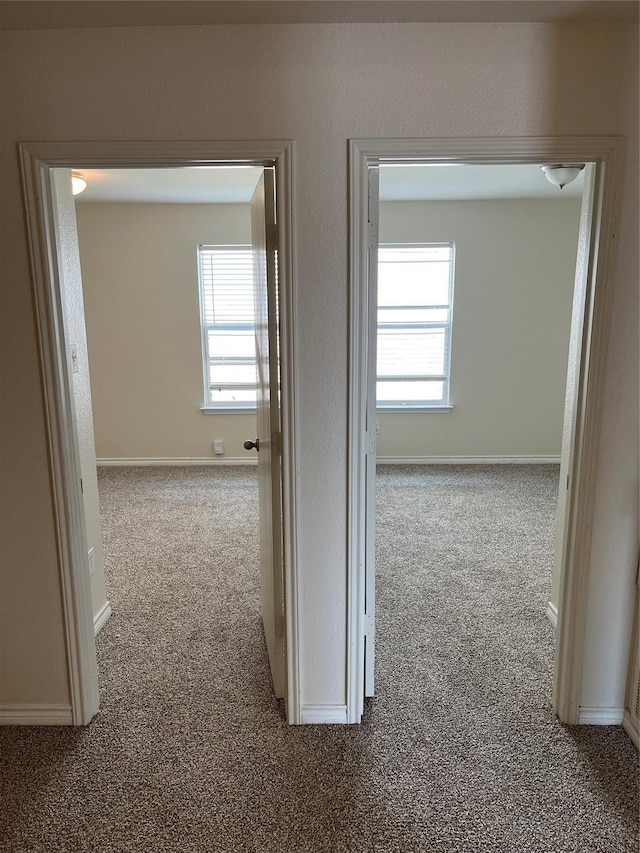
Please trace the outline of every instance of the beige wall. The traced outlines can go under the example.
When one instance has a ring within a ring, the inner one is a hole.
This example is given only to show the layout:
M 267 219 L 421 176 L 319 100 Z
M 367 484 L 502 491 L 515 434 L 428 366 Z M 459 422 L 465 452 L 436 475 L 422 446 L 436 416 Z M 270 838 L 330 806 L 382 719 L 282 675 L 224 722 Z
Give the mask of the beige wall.
M 345 702 L 348 295 L 347 139 L 359 137 L 471 137 L 611 134 L 627 136 L 626 170 L 620 222 L 594 528 L 582 704 L 622 705 L 638 537 L 638 357 L 638 144 L 637 35 L 635 26 L 492 24 L 204 26 L 3 32 L 0 54 L 2 113 L 0 231 L 3 261 L 0 315 L 1 333 L 3 490 L 1 499 L 3 584 L 0 642 L 10 673 L 2 682 L 2 702 L 55 702 L 68 695 L 58 569 L 27 240 L 16 143 L 29 140 L 111 140 L 294 139 L 296 148 L 297 394 L 300 453 L 298 468 L 298 550 L 301 696 L 306 705 Z
M 197 245 L 250 243 L 249 205 L 76 203 L 92 384 L 96 448 L 98 459 L 213 458 L 213 439 L 224 439 L 225 457 L 248 458 L 241 441 L 255 437 L 255 414 L 204 415 L 199 408 L 204 404 L 197 259 Z
M 572 298 L 581 200 L 528 200 L 423 202 L 383 202 L 380 206 L 380 242 L 455 242 L 455 271 L 451 371 L 451 402 L 453 409 L 449 414 L 379 413 L 380 432 L 377 443 L 378 457 L 463 457 L 560 456 Z
M 382 202 L 380 213 L 380 239 L 384 242 L 456 242 L 455 297 L 451 392 L 454 409 L 450 414 L 380 413 L 379 457 L 560 456 L 567 354 L 580 200 L 551 200 L 444 202 Z M 76 203 L 91 368 L 96 449 L 98 459 L 212 458 L 214 437 L 225 440 L 225 458 L 247 458 L 241 442 L 255 433 L 255 415 L 203 415 L 200 408 L 203 398 L 196 253 L 197 244 L 235 244 L 251 242 L 248 205 Z

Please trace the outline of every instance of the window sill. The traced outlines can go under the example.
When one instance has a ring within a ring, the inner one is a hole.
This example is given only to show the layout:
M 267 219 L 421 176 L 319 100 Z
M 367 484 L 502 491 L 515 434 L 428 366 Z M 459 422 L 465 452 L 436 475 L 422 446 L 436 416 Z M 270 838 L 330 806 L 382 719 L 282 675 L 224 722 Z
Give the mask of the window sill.
M 226 407 L 201 407 L 200 410 L 202 414 L 206 415 L 229 414 L 256 414 L 256 407 L 236 407 L 228 406 Z
M 387 406 L 379 406 L 375 409 L 378 414 L 391 413 L 414 413 L 437 414 L 448 414 L 453 410 L 453 405 L 410 405 L 398 406 L 391 405 Z

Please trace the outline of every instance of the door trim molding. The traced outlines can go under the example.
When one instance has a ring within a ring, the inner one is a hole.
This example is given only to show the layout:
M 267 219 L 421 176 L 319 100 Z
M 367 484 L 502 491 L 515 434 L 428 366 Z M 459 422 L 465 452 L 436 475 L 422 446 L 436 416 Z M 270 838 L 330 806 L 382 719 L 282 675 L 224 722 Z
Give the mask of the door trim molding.
M 350 263 L 349 301 L 348 446 L 347 473 L 348 477 L 347 578 L 347 627 L 346 688 L 347 723 L 359 723 L 364 709 L 366 616 L 365 609 L 366 575 L 366 452 L 367 396 L 368 268 L 368 170 L 369 158 L 366 144 L 351 140 L 349 144 L 349 241 Z
M 94 636 L 97 636 L 112 616 L 112 609 L 109 601 L 107 600 L 94 617 Z
M 624 711 L 622 723 L 624 729 L 631 739 L 636 749 L 640 750 L 640 732 L 636 721 L 627 708 Z
M 344 724 L 348 722 L 346 705 L 340 704 L 323 704 L 319 705 L 303 705 L 301 715 L 301 723 L 306 725 L 329 724 Z
M 558 615 L 558 611 L 556 605 L 552 602 L 548 600 L 547 606 L 545 612 L 545 616 L 555 631 L 557 627 Z
M 87 725 L 98 710 L 98 683 L 84 515 L 80 485 L 80 463 L 69 370 L 67 364 L 67 339 L 60 279 L 57 265 L 58 249 L 50 170 L 61 168 L 177 167 L 242 163 L 259 166 L 276 166 L 277 210 L 280 225 L 281 375 L 283 430 L 283 519 L 287 668 L 286 714 L 291 725 L 300 723 L 300 704 L 297 550 L 298 509 L 297 498 L 297 393 L 295 324 L 294 191 L 294 142 L 287 140 L 250 141 L 149 142 L 49 142 L 19 144 L 39 348 L 43 401 L 48 437 L 49 465 L 58 550 L 57 554 L 62 595 L 73 725 Z
M 365 307 L 367 294 L 367 167 L 386 161 L 416 160 L 484 164 L 575 162 L 592 164 L 593 204 L 586 243 L 584 268 L 576 276 L 576 286 L 583 294 L 575 396 L 573 400 L 570 447 L 566 461 L 570 484 L 564 516 L 564 532 L 561 559 L 553 702 L 554 711 L 565 724 L 578 723 L 592 527 L 611 306 L 616 233 L 622 185 L 625 140 L 617 137 L 508 137 L 467 139 L 353 139 L 349 141 L 350 244 L 349 335 L 348 494 L 347 716 L 350 722 L 359 721 L 363 711 L 364 648 L 364 619 L 363 592 L 365 565 L 364 490 L 366 355 L 367 324 Z
M 617 708 L 581 707 L 579 711 L 577 723 L 581 725 L 615 726 L 623 724 L 625 709 L 621 707 Z

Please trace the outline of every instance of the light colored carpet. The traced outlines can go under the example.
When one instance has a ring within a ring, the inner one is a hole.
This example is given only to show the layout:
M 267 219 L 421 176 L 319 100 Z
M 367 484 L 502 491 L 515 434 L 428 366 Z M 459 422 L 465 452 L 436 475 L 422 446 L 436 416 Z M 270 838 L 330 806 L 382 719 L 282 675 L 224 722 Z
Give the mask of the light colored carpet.
M 106 469 L 99 472 L 109 589 L 114 615 L 98 639 L 102 703 L 100 714 L 88 729 L 0 729 L 3 766 L 0 848 L 7 853 L 141 853 L 278 852 L 361 853 L 480 851 L 503 853 L 621 853 L 638 850 L 637 754 L 621 728 L 562 727 L 550 711 L 553 631 L 543 617 L 549 590 L 557 469 L 551 466 L 474 468 L 380 468 L 378 480 L 378 691 L 360 727 L 287 727 L 272 696 L 258 610 L 257 543 L 257 482 L 254 468 Z

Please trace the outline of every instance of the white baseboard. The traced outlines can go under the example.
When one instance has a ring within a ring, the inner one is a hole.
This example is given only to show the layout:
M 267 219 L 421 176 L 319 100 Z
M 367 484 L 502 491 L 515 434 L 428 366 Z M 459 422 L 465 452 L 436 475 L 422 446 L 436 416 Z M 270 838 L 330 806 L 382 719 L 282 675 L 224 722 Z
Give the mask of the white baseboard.
M 327 704 L 325 705 L 302 705 L 300 718 L 302 724 L 347 724 L 347 705 L 337 705 Z
M 107 600 L 94 617 L 94 635 L 97 636 L 109 619 L 112 613 L 110 602 Z
M 546 616 L 549 622 L 550 622 L 554 629 L 557 628 L 558 611 L 556 606 L 550 600 L 547 605 L 546 612 Z
M 453 457 L 437 456 L 397 457 L 385 457 L 379 456 L 376 460 L 378 464 L 391 465 L 457 465 L 476 464 L 480 465 L 499 464 L 560 464 L 560 456 L 457 456 Z M 96 458 L 96 464 L 100 467 L 129 467 L 174 466 L 214 466 L 257 465 L 257 455 L 244 457 L 201 457 L 153 458 Z
M 580 707 L 578 714 L 578 725 L 619 725 L 623 723 L 624 712 L 624 708 L 598 708 Z
M 257 454 L 240 457 L 202 457 L 156 458 L 96 458 L 96 464 L 100 467 L 125 467 L 180 466 L 186 467 L 193 466 L 214 466 L 257 465 Z
M 625 730 L 631 739 L 637 750 L 640 750 L 640 734 L 637 723 L 631 715 L 629 711 L 625 710 L 622 723 Z
M 48 726 L 73 724 L 71 705 L 0 705 L 0 725 L 44 725 Z
M 377 464 L 394 465 L 463 465 L 476 464 L 480 465 L 501 464 L 560 464 L 561 456 L 427 456 L 405 457 L 388 457 L 378 456 L 376 460 Z

